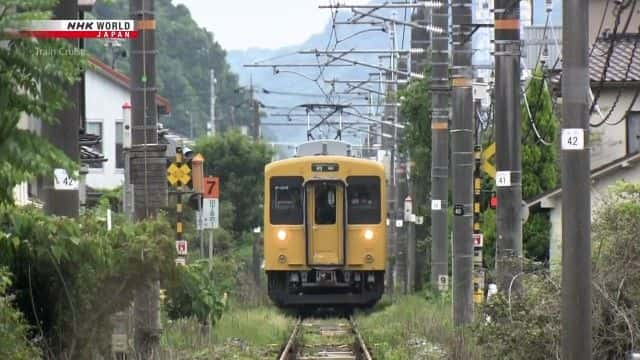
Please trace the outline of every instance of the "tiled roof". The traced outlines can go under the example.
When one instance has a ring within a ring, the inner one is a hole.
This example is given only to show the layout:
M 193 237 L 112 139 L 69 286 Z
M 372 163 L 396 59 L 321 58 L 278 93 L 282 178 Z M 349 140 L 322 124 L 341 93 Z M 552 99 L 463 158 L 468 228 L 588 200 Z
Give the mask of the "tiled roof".
M 608 52 L 612 45 L 611 41 L 614 41 L 613 46 L 612 53 L 606 73 L 605 81 L 620 83 L 640 81 L 640 34 L 635 34 L 614 40 L 604 39 L 600 39 L 596 41 L 595 47 L 590 58 L 590 78 L 592 82 L 600 82 L 606 62 Z
M 640 34 L 632 34 L 615 40 L 606 75 L 603 86 L 608 86 L 629 85 L 635 83 L 640 82 Z M 602 38 L 597 40 L 594 48 L 589 60 L 590 61 L 589 74 L 592 87 L 599 85 L 605 66 L 608 52 L 611 45 L 611 40 Z M 556 91 L 560 92 L 561 72 L 561 64 L 549 75 L 552 87 Z M 635 40 L 637 40 L 637 46 L 634 51 Z

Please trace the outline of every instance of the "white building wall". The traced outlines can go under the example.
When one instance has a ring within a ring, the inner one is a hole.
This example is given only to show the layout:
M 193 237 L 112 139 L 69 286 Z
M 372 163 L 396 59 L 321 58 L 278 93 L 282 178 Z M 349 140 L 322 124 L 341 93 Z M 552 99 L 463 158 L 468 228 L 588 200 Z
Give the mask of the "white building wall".
M 86 110 L 87 122 L 98 122 L 102 123 L 102 153 L 109 160 L 102 164 L 102 168 L 90 168 L 87 177 L 87 185 L 96 189 L 112 189 L 124 184 L 124 169 L 116 169 L 116 121 L 122 121 L 122 105 L 126 102 L 130 102 L 130 94 L 128 90 L 99 74 L 93 71 L 87 71 L 86 76 Z
M 627 126 L 626 121 L 620 121 L 625 115 L 634 94 L 634 89 L 623 89 L 622 94 L 607 122 L 601 126 L 596 128 L 591 128 L 592 153 L 591 156 L 591 168 L 594 169 L 623 157 L 627 156 Z M 607 89 L 602 91 L 598 101 L 603 118 L 598 114 L 593 114 L 590 119 L 592 124 L 596 124 L 600 123 L 613 106 L 617 96 L 618 89 Z M 640 111 L 640 101 L 636 101 L 632 111 Z

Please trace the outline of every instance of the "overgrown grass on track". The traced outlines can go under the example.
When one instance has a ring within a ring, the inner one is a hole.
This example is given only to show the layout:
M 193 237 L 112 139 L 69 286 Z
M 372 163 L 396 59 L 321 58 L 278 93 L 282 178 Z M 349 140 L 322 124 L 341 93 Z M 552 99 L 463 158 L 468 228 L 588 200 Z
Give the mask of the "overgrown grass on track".
M 233 309 L 224 313 L 208 335 L 202 331 L 201 325 L 194 319 L 183 319 L 165 324 L 162 339 L 163 359 L 237 359 L 241 360 L 275 358 L 280 345 L 284 343 L 294 324 L 294 319 L 286 316 L 274 308 L 259 307 L 248 309 Z
M 423 296 L 413 295 L 399 298 L 392 304 L 382 302 L 370 312 L 356 314 L 356 320 L 367 345 L 376 360 L 451 359 L 479 359 L 479 353 L 473 344 L 474 340 L 470 335 L 460 331 L 455 331 L 451 319 L 451 302 L 449 297 L 428 300 Z

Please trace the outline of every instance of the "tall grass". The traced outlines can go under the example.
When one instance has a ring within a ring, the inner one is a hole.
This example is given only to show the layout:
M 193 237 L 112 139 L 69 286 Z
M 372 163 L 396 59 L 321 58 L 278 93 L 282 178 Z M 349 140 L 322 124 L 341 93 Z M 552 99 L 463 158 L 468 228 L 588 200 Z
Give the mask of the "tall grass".
M 294 320 L 284 315 L 275 308 L 258 307 L 256 308 L 245 308 L 231 309 L 223 314 L 219 321 L 214 325 L 210 332 L 195 319 L 182 319 L 167 323 L 161 340 L 162 352 L 162 359 L 236 359 L 240 360 L 272 358 L 276 356 L 279 347 L 286 339 L 293 326 Z
M 414 295 L 398 298 L 392 305 L 384 302 L 370 313 L 358 313 L 356 318 L 364 338 L 377 360 L 439 359 L 480 359 L 472 337 L 463 330 L 456 330 L 452 323 L 450 298 L 444 297 L 436 298 L 427 300 L 424 296 Z

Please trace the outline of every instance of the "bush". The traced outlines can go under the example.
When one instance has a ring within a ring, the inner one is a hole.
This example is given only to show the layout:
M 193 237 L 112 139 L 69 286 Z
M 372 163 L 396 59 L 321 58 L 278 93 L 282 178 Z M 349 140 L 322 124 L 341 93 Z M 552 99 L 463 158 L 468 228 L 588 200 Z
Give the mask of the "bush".
M 0 359 L 27 360 L 38 358 L 42 355 L 38 348 L 31 343 L 28 338 L 29 326 L 27 325 L 22 313 L 14 307 L 11 296 L 6 293 L 12 282 L 6 268 L 0 268 Z
M 114 312 L 125 309 L 132 303 L 135 288 L 150 278 L 164 278 L 174 270 L 175 249 L 170 225 L 160 215 L 157 219 L 131 224 L 116 214 L 112 230 L 108 232 L 104 219 L 104 209 L 99 208 L 77 219 L 51 217 L 34 208 L 4 208 L 0 209 L 0 266 L 6 266 L 15 276 L 11 289 L 16 295 L 16 304 L 31 324 L 38 328 L 45 337 L 45 345 L 51 357 L 91 358 L 94 353 L 110 354 L 111 317 Z
M 209 263 L 205 260 L 200 260 L 179 269 L 177 273 L 177 278 L 168 290 L 167 313 L 171 319 L 195 317 L 203 324 L 214 324 L 221 315 L 225 306 L 225 302 L 223 292 L 219 283 L 215 281 L 214 270 L 209 271 Z

